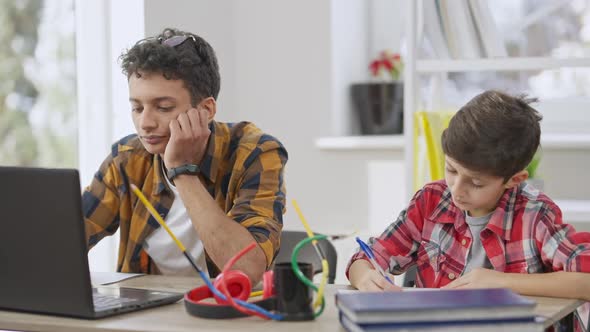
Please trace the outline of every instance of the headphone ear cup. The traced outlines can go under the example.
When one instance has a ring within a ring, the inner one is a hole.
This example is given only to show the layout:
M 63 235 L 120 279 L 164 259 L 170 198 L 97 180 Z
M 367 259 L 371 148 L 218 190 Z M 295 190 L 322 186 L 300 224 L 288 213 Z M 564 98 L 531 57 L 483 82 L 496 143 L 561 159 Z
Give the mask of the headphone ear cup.
M 274 282 L 274 275 L 273 270 L 267 270 L 263 275 L 263 299 L 265 299 L 271 297 L 275 295 Z
M 244 301 L 247 301 L 250 295 L 251 291 L 251 282 L 247 275 L 243 272 L 238 270 L 231 270 L 226 273 L 221 273 L 215 278 L 214 285 L 219 291 L 220 289 L 222 279 L 225 279 L 228 291 L 233 298 L 237 298 Z M 215 299 L 218 304 L 225 304 L 226 302 L 214 295 Z

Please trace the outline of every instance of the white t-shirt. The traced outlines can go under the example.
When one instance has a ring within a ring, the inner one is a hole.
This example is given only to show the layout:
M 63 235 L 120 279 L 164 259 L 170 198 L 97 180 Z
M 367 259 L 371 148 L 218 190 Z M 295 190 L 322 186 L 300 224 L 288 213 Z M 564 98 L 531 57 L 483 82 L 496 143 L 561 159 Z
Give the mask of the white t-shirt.
M 160 272 L 164 275 L 189 276 L 198 276 L 198 274 L 163 227 L 159 227 L 146 238 L 143 247 L 156 265 Z M 193 259 L 199 268 L 207 274 L 207 269 L 205 255 L 203 245 L 189 217 L 187 210 L 184 205 L 176 187 L 164 176 L 174 195 L 174 201 L 165 219 L 166 224 L 185 247 L 187 252 Z

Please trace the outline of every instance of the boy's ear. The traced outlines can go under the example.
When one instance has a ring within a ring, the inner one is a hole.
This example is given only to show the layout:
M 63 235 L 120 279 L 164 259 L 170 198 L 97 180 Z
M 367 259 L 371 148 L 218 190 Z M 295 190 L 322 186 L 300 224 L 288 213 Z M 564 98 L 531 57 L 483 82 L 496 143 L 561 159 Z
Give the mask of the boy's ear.
M 199 103 L 198 107 L 201 107 L 207 110 L 209 115 L 208 116 L 208 120 L 209 122 L 213 120 L 216 113 L 216 100 L 212 97 L 208 97 L 204 99 Z
M 507 190 L 508 189 L 512 188 L 527 180 L 529 176 L 529 174 L 527 170 L 522 170 L 513 175 L 506 183 L 504 186 Z

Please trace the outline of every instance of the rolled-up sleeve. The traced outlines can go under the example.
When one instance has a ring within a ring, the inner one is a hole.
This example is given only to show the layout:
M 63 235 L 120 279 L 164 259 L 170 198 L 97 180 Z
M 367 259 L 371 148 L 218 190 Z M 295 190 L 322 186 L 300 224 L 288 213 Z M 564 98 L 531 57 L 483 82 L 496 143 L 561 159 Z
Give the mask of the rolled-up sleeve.
M 116 188 L 115 179 L 117 175 L 117 170 L 114 164 L 111 155 L 102 164 L 99 169 L 95 174 L 91 183 L 84 191 L 82 195 L 82 203 L 88 248 L 90 249 L 106 236 L 114 234 L 118 228 L 119 224 L 119 196 Z
M 415 253 L 419 246 L 421 239 L 421 231 L 423 222 L 422 209 L 421 205 L 423 198 L 423 191 L 417 192 L 406 210 L 402 211 L 396 220 L 386 228 L 384 232 L 377 238 L 371 237 L 368 243 L 374 253 L 376 262 L 384 269 L 394 274 L 402 274 L 416 259 Z M 367 255 L 359 249 L 351 258 L 346 269 L 346 276 L 349 277 L 349 270 L 352 263 L 359 259 L 363 259 L 368 260 Z
M 284 180 L 284 169 L 288 158 L 286 150 L 278 141 L 268 140 L 251 151 L 244 161 L 244 169 L 240 176 L 232 206 L 227 215 L 245 227 L 251 234 L 265 253 L 267 269 L 270 267 L 279 249 L 280 239 L 283 223 L 283 215 L 286 209 L 286 192 Z

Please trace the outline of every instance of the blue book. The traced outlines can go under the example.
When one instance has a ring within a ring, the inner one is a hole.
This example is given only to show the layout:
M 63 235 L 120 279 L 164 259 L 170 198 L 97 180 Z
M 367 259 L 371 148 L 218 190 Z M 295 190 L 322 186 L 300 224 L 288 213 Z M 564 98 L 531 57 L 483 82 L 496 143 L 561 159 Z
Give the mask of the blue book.
M 507 331 L 530 332 L 540 332 L 544 331 L 543 323 L 528 319 L 485 320 L 471 321 L 458 321 L 415 323 L 386 323 L 364 324 L 358 324 L 350 320 L 347 316 L 340 312 L 339 316 L 341 325 L 349 332 L 389 332 L 393 331 L 416 332 L 488 332 Z
M 336 294 L 336 304 L 340 311 L 352 321 L 359 324 L 379 323 L 414 322 L 434 322 L 480 320 L 505 319 L 534 319 L 534 312 L 535 302 L 504 288 L 492 288 L 488 289 L 444 290 L 385 292 L 345 292 Z

